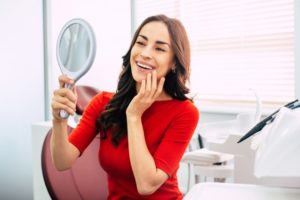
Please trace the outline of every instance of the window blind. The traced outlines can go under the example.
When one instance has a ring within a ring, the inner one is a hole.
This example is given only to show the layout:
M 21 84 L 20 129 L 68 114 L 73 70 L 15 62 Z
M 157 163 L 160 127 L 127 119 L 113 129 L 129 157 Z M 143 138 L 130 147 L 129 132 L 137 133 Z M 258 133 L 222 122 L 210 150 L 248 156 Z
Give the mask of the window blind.
M 229 1 L 219 0 L 173 0 L 161 1 L 135 0 L 135 20 L 137 25 L 148 16 L 161 13 L 180 19 L 186 28 L 189 36 L 191 47 L 191 81 L 190 86 L 193 93 L 197 94 L 198 99 L 213 102 L 252 102 L 255 100 L 250 92 L 245 92 L 250 88 L 255 91 L 260 97 L 263 103 L 268 104 L 281 104 L 295 99 L 295 84 L 294 71 L 295 67 L 294 48 L 294 0 L 233 0 Z

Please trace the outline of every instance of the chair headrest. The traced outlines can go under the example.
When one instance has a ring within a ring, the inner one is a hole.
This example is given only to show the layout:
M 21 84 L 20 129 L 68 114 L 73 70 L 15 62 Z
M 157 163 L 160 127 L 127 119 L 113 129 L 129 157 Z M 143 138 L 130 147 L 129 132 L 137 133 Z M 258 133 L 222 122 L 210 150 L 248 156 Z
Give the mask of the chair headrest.
M 85 109 L 89 102 L 94 96 L 100 92 L 98 89 L 90 86 L 79 85 L 75 87 L 76 89 L 77 95 L 78 97 L 76 107 L 76 112 L 78 115 L 82 115 Z

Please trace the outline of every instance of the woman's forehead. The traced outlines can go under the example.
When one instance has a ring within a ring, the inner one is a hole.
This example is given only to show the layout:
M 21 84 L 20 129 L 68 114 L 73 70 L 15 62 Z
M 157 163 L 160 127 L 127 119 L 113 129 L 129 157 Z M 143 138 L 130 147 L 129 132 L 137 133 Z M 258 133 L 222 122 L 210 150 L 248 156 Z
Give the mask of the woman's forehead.
M 148 38 L 148 40 L 158 40 L 163 41 L 169 43 L 170 43 L 170 36 L 167 27 L 163 22 L 156 21 L 154 22 L 150 22 L 144 25 L 141 30 L 140 29 L 139 35 L 142 35 Z

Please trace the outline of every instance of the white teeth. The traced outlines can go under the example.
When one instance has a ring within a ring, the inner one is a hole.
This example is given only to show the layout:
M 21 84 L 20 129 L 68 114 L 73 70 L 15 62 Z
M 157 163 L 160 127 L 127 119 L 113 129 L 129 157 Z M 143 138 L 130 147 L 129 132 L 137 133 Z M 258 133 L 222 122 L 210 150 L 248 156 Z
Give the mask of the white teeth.
M 150 69 L 151 70 L 153 68 L 147 65 L 145 65 L 141 63 L 138 63 L 136 64 L 142 68 L 146 69 Z

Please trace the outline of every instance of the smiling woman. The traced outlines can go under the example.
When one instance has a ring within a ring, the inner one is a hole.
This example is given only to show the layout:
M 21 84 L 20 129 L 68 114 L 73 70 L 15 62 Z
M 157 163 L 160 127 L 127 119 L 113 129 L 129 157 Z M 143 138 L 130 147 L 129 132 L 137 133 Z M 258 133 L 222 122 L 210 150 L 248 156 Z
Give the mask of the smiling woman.
M 51 150 L 54 163 L 58 169 L 63 170 L 71 167 L 75 160 L 80 156 L 99 132 L 101 138 L 99 152 L 99 160 L 102 167 L 108 174 L 109 199 L 183 199 L 178 187 L 178 183 L 176 174 L 181 158 L 187 147 L 196 127 L 199 117 L 199 112 L 192 102 L 186 95 L 189 91 L 185 84 L 189 80 L 190 58 L 189 42 L 184 28 L 178 20 L 162 15 L 158 15 L 147 18 L 136 31 L 128 51 L 123 58 L 123 64 L 116 93 L 102 92 L 93 98 L 87 107 L 78 125 L 68 137 L 66 127 L 68 122 L 60 117 L 58 113 L 60 109 L 68 107 L 67 111 L 70 113 L 74 112 L 74 105 L 76 101 L 76 96 L 73 92 L 62 87 L 55 91 L 52 104 L 53 116 L 53 129 Z M 73 80 L 61 75 L 59 79 L 61 86 Z

